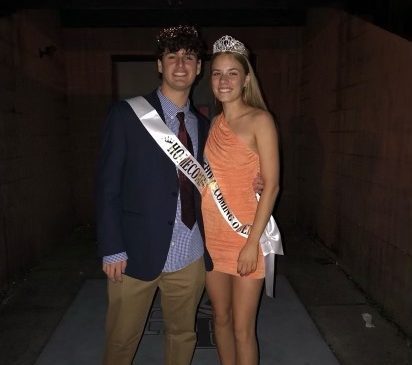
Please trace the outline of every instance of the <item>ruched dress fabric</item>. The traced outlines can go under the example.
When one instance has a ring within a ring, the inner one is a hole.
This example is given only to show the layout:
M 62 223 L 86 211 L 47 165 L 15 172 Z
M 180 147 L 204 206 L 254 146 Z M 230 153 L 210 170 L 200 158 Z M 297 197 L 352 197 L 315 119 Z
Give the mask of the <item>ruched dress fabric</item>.
M 257 201 L 253 190 L 252 183 L 259 170 L 259 155 L 249 148 L 230 128 L 222 113 L 216 119 L 210 130 L 204 153 L 208 161 L 225 200 L 231 211 L 242 224 L 252 224 L 257 208 Z M 203 193 L 202 202 L 202 211 L 205 231 L 206 245 L 212 259 L 215 271 L 238 276 L 237 269 L 237 262 L 240 251 L 246 242 L 246 238 L 242 237 L 231 228 L 220 212 L 211 194 L 210 188 L 206 188 Z M 257 270 L 246 277 L 250 278 L 264 278 L 265 274 L 263 254 L 259 246 Z

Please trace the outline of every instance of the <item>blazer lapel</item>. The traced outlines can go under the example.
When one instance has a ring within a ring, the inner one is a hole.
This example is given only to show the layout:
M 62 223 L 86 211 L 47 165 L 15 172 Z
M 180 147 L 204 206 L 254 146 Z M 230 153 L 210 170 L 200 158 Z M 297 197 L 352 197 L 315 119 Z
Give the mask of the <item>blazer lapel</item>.
M 160 101 L 157 95 L 157 90 L 154 90 L 153 92 L 143 97 L 155 108 L 155 109 L 158 113 L 163 121 L 164 122 L 165 122 L 165 118 L 161 105 Z
M 196 116 L 197 121 L 198 137 L 198 147 L 197 154 L 196 158 L 203 167 L 203 154 L 206 140 L 207 136 L 207 129 L 203 124 L 205 121 L 203 117 L 199 115 L 199 114 L 195 109 L 191 109 L 192 113 Z

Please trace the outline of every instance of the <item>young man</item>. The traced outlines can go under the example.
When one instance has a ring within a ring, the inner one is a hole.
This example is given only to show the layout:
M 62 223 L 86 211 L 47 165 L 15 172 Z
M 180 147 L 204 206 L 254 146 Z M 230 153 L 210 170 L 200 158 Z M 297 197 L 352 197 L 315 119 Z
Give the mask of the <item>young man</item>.
M 104 359 L 104 365 L 130 365 L 141 337 L 155 292 L 159 287 L 165 328 L 165 363 L 169 365 L 190 365 L 196 341 L 195 324 L 196 309 L 204 288 L 205 266 L 209 270 L 213 267 L 210 258 L 204 247 L 203 226 L 200 209 L 200 194 L 191 184 L 189 190 L 182 194 L 183 184 L 175 166 L 149 134 L 128 103 L 122 100 L 111 108 L 103 129 L 101 154 L 99 158 L 97 184 L 97 227 L 99 252 L 103 259 L 103 270 L 107 275 L 109 304 L 106 321 L 106 343 Z M 161 86 L 145 97 L 161 117 L 171 131 L 178 135 L 186 130 L 193 149 L 193 155 L 203 165 L 203 150 L 209 126 L 208 120 L 195 111 L 188 99 L 192 85 L 201 69 L 202 43 L 194 27 L 178 26 L 162 30 L 157 39 L 158 53 L 158 70 L 162 76 Z

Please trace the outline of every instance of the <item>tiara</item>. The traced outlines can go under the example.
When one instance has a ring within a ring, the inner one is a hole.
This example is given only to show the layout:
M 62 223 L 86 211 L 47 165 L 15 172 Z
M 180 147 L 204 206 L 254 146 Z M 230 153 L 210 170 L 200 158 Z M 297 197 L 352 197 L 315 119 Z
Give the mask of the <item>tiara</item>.
M 170 27 L 168 28 L 164 28 L 159 34 L 156 39 L 158 43 L 162 40 L 169 39 L 173 39 L 181 35 L 193 37 L 198 37 L 198 33 L 195 27 L 186 25 L 179 25 L 177 26 Z
M 213 45 L 213 55 L 214 53 L 225 52 L 235 52 L 240 54 L 246 57 L 248 57 L 248 51 L 244 45 L 243 43 L 228 35 L 225 35 L 216 41 Z

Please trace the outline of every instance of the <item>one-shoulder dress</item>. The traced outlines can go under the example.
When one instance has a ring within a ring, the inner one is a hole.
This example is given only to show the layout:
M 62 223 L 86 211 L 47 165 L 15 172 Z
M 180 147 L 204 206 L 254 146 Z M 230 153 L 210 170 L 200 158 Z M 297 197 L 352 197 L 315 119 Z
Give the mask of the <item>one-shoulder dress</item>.
M 231 130 L 222 113 L 216 119 L 210 130 L 204 153 L 207 159 L 226 202 L 230 209 L 242 224 L 253 223 L 257 207 L 257 201 L 253 190 L 252 183 L 259 170 L 259 155 L 252 150 Z M 215 271 L 238 276 L 237 269 L 237 262 L 240 251 L 247 240 L 234 231 L 224 219 L 214 201 L 209 188 L 205 188 L 202 199 L 202 212 L 205 231 L 206 245 L 212 259 Z M 257 270 L 246 277 L 255 278 L 264 278 L 265 273 L 263 256 L 259 246 Z

